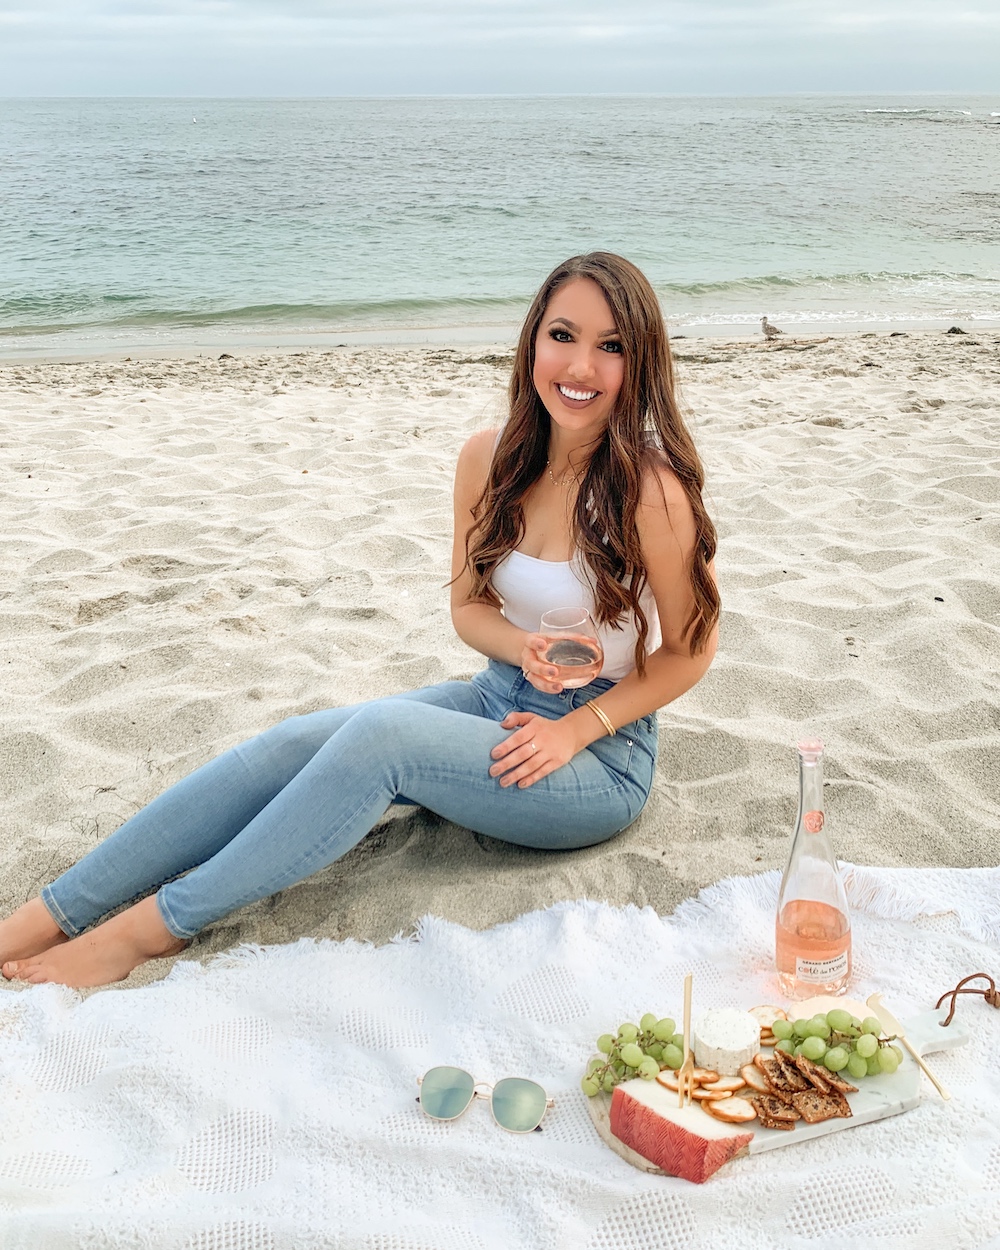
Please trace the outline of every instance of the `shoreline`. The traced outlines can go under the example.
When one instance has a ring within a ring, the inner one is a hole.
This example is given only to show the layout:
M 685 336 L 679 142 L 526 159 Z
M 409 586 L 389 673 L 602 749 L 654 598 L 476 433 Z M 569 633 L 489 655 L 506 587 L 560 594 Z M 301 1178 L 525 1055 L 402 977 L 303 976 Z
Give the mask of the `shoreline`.
M 0 369 L 32 365 L 118 361 L 218 359 L 224 352 L 235 356 L 307 354 L 364 348 L 408 349 L 431 348 L 487 348 L 512 352 L 517 340 L 519 323 L 485 325 L 373 328 L 334 332 L 207 336 L 200 339 L 161 343 L 134 340 L 123 344 L 46 345 L 35 350 L 19 351 L 0 345 Z M 956 325 L 968 336 L 1000 334 L 1000 314 L 993 320 L 938 319 L 923 321 L 908 319 L 842 322 L 785 322 L 780 343 L 873 337 L 941 335 Z M 767 343 L 757 325 L 721 320 L 697 325 L 680 321 L 669 326 L 671 342 L 690 340 L 726 341 L 762 345 Z M 780 316 L 770 319 L 780 325 Z

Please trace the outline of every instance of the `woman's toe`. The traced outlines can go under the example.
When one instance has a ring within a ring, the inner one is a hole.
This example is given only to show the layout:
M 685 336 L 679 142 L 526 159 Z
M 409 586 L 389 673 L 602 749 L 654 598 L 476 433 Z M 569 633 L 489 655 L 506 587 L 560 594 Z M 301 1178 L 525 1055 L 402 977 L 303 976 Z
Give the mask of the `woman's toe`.
M 4 965 L 3 972 L 8 979 L 29 983 L 36 983 L 45 978 L 40 975 L 36 960 L 26 960 L 12 961 Z

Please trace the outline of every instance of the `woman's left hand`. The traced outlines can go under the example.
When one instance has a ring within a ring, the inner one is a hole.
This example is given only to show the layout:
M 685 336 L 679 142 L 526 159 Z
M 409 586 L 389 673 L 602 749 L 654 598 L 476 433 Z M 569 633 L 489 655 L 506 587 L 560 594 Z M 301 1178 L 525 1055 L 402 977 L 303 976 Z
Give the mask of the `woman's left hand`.
M 500 787 L 508 787 L 516 783 L 520 788 L 528 787 L 567 763 L 580 749 L 571 727 L 562 720 L 550 720 L 533 713 L 513 711 L 501 723 L 502 728 L 515 730 L 507 739 L 492 750 L 491 756 L 496 762 L 488 769 L 491 776 L 500 778 Z

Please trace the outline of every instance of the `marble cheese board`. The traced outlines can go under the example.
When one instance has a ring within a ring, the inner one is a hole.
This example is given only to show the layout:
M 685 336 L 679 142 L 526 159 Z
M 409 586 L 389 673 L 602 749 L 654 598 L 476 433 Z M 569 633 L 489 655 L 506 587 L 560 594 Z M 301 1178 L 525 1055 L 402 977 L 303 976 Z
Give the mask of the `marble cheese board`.
M 747 1148 L 748 1153 L 755 1154 L 813 1139 L 856 1126 L 897 1115 L 916 1107 L 925 1096 L 937 1098 L 937 1093 L 905 1048 L 904 1057 L 895 1073 L 865 1078 L 857 1082 L 859 1092 L 846 1095 L 852 1111 L 851 1118 L 837 1118 L 814 1124 L 798 1121 L 790 1131 L 765 1128 L 755 1121 L 733 1127 L 734 1134 L 752 1132 L 753 1137 Z M 968 1032 L 955 1020 L 946 1028 L 941 1025 L 947 1013 L 944 1008 L 926 1012 L 902 1021 L 906 1036 L 920 1056 L 953 1049 L 969 1042 Z M 621 1157 L 643 1171 L 663 1175 L 662 1170 L 616 1138 L 610 1128 L 611 1095 L 599 1094 L 586 1100 L 594 1125 L 603 1141 Z

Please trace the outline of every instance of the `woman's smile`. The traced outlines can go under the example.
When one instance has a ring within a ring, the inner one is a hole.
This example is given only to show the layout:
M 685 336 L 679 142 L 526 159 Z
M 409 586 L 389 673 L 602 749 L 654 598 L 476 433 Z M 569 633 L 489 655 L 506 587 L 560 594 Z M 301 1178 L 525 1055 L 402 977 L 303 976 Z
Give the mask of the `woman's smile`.
M 577 388 L 564 383 L 555 383 L 555 388 L 562 399 L 572 408 L 578 408 L 585 407 L 602 393 L 598 390 L 592 390 Z

